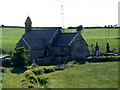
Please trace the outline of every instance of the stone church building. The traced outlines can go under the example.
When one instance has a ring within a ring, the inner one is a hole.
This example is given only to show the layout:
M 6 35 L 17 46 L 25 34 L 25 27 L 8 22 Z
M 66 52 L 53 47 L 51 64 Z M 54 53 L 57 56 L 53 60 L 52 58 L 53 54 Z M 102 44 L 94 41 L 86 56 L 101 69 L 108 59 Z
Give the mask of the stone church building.
M 39 59 L 45 57 L 54 57 L 52 58 L 61 57 L 68 57 L 69 59 L 78 58 L 83 58 L 89 56 L 89 52 L 87 43 L 85 41 L 82 36 L 79 32 L 79 30 L 75 33 L 63 33 L 59 30 L 61 29 L 51 30 L 53 29 L 47 30 L 32 30 L 32 22 L 30 18 L 31 17 L 27 17 L 25 24 L 25 32 L 24 34 L 18 42 L 16 48 L 21 47 L 25 47 L 27 49 L 31 50 L 31 60 L 35 59 L 33 60 Z

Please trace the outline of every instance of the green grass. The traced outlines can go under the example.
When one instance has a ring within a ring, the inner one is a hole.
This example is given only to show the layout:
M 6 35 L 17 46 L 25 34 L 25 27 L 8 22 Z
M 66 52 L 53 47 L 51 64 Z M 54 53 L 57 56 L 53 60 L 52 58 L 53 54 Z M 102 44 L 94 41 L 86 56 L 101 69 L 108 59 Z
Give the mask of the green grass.
M 106 52 L 106 43 L 108 42 L 110 46 L 110 50 L 112 51 L 112 49 L 116 48 L 116 52 L 118 52 L 118 47 L 119 49 L 118 42 L 119 41 L 120 41 L 120 38 L 119 40 L 117 39 L 114 38 L 118 38 L 118 33 L 119 29 L 86 29 L 82 31 L 82 35 L 88 44 L 89 46 L 88 47 L 90 51 L 91 45 L 92 44 L 93 44 L 95 48 L 96 42 L 98 42 L 99 48 L 101 53 Z
M 44 77 L 49 77 L 47 87 L 50 88 L 117 88 L 118 86 L 118 62 L 107 62 L 105 63 L 87 63 L 82 65 L 74 64 L 74 67 L 69 67 L 64 70 L 58 71 L 52 72 L 54 73 L 43 74 Z M 21 83 L 22 85 L 21 80 L 25 78 L 24 74 L 22 73 L 19 74 L 13 73 L 10 72 L 12 68 L 6 68 L 6 74 L 5 72 L 3 76 L 3 80 L 2 87 L 5 88 L 22 88 Z M 45 68 L 48 66 L 44 66 Z M 38 77 L 40 76 L 42 75 L 38 75 Z M 39 68 L 42 66 L 37 67 Z M 51 65 L 50 67 L 52 67 Z
M 89 63 L 82 65 L 77 65 L 73 67 L 65 69 L 66 70 L 60 71 L 55 72 L 48 74 L 45 75 L 49 77 L 48 83 L 49 82 L 47 86 L 49 87 L 47 88 L 117 88 L 118 86 L 118 64 L 119 63 L 115 62 L 110 63 L 112 62 L 108 63 Z
M 20 83 L 22 82 L 20 82 L 21 80 L 21 79 L 25 77 L 23 73 L 19 74 L 13 73 L 11 73 L 11 68 L 6 68 L 6 73 L 4 73 L 2 79 L 3 79 L 2 88 L 20 88 L 21 87 Z
M 94 46 L 94 48 L 97 41 L 100 48 L 100 52 L 102 53 L 106 51 L 106 43 L 108 42 L 110 46 L 110 50 L 113 50 L 111 49 L 116 48 L 117 53 L 118 51 L 118 39 L 114 39 L 114 38 L 118 38 L 118 33 L 119 29 L 83 29 L 83 31 L 81 33 L 88 45 L 89 51 L 91 47 L 91 44 L 95 45 Z M 6 52 L 8 53 L 9 51 L 14 50 L 15 46 L 16 48 L 16 43 L 17 43 L 24 33 L 24 28 L 3 28 L 2 31 L 2 47 L 5 51 Z M 61 30 L 64 32 L 76 32 L 76 29 L 63 29 L 65 30 Z M 119 40 L 120 42 L 120 39 Z
M 11 72 L 12 68 L 5 68 L 5 73 L 1 73 L 4 75 L 2 76 L 4 77 L 0 78 L 1 81 L 1 78 L 3 80 L 2 87 L 3 88 L 22 88 L 24 87 L 20 84 L 22 84 L 21 80 L 25 79 L 25 76 L 23 70 L 17 69 L 15 70 L 18 72 L 14 73 Z M 56 66 L 38 66 L 37 69 L 38 69 L 42 68 L 40 69 L 46 68 L 46 69 L 50 68 L 54 68 Z M 30 67 L 29 65 L 28 68 Z M 34 69 L 36 69 L 35 67 Z M 1 84 L 1 83 L 0 82 L 0 84 Z
M 7 56 L 9 55 L 7 54 L 0 54 L 0 57 Z
M 24 29 L 20 28 L 3 28 L 2 31 L 2 47 L 5 51 L 6 49 L 6 52 L 8 52 L 12 50 L 14 50 L 14 49 L 16 45 L 16 44 L 22 36 L 24 33 Z

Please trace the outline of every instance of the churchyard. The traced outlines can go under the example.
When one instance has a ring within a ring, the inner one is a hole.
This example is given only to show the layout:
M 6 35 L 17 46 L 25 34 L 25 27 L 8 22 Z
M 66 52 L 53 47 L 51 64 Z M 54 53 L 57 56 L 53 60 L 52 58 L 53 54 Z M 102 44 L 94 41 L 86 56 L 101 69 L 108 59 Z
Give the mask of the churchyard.
M 118 62 L 106 62 L 92 63 L 86 62 L 81 64 L 79 61 L 73 60 L 74 61 L 70 61 L 66 64 L 61 65 L 43 66 L 26 66 L 28 67 L 24 70 L 18 70 L 20 69 L 13 70 L 13 68 L 11 67 L 3 67 L 1 68 L 2 72 L 1 74 L 2 76 L 2 80 L 0 80 L 0 83 L 2 83 L 2 87 L 5 88 L 118 88 Z M 118 34 L 119 29 L 103 29 L 99 28 L 101 29 L 83 29 L 83 31 L 81 33 L 88 45 L 89 50 L 91 53 L 91 44 L 93 44 L 93 46 L 94 50 L 96 46 L 96 42 L 98 42 L 99 52 L 99 54 L 105 53 L 106 51 L 107 41 L 109 44 L 110 48 L 109 48 L 111 53 L 114 48 L 116 49 L 116 55 L 118 52 L 118 41 L 120 40 Z M 16 44 L 21 37 L 24 33 L 24 28 L 3 28 L 2 33 L 2 50 L 3 48 L 4 55 L 9 54 L 9 52 L 15 48 Z M 76 29 L 64 29 L 63 32 L 76 32 Z M 112 56 L 115 57 L 120 57 L 118 56 Z M 107 57 L 105 56 L 100 56 L 103 57 Z M 31 75 L 32 77 L 28 76 Z

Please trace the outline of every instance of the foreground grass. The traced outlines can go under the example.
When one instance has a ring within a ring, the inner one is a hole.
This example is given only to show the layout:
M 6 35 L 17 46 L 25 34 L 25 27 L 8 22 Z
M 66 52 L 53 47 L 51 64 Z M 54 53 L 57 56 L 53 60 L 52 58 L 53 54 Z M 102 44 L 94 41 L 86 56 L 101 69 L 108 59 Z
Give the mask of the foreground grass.
M 44 74 L 43 75 L 49 78 L 48 81 L 47 87 L 50 88 L 117 88 L 118 86 L 118 62 L 108 62 L 104 63 L 87 63 L 83 65 L 75 64 L 74 63 L 74 67 L 68 67 L 67 69 L 59 71 L 56 71 L 52 73 Z M 25 77 L 23 73 L 18 74 L 16 73 L 11 73 L 10 70 L 12 69 L 8 68 L 7 67 L 7 72 L 3 74 L 3 80 L 2 87 L 5 88 L 22 88 L 21 84 L 21 80 Z
M 62 71 L 59 71 L 52 73 L 46 75 L 49 76 L 48 85 L 49 88 L 118 88 L 118 63 L 116 62 L 110 62 L 108 63 L 89 63 L 82 65 L 77 65 L 74 67 L 68 68 Z
M 13 73 L 11 73 L 9 68 L 7 68 L 6 71 L 6 73 L 4 73 L 2 79 L 3 79 L 2 88 L 21 88 L 20 82 L 21 84 L 21 79 L 25 77 L 23 73 L 19 74 Z

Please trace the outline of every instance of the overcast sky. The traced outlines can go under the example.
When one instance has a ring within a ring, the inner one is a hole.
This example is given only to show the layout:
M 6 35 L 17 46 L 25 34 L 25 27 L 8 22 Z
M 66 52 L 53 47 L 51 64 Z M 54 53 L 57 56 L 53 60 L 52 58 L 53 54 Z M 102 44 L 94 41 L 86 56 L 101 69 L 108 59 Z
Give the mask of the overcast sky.
M 61 5 L 63 5 L 64 14 L 64 25 L 65 27 L 82 25 L 85 26 L 99 26 L 110 25 L 114 25 L 118 23 L 118 1 L 120 0 L 0 0 L 0 12 L 1 10 L 0 17 L 0 25 L 5 24 L 3 25 L 14 26 L 24 26 L 24 23 L 28 15 L 30 17 L 32 21 L 32 26 L 46 27 L 49 26 L 61 26 L 62 23 L 60 22 L 63 20 L 61 17 Z

